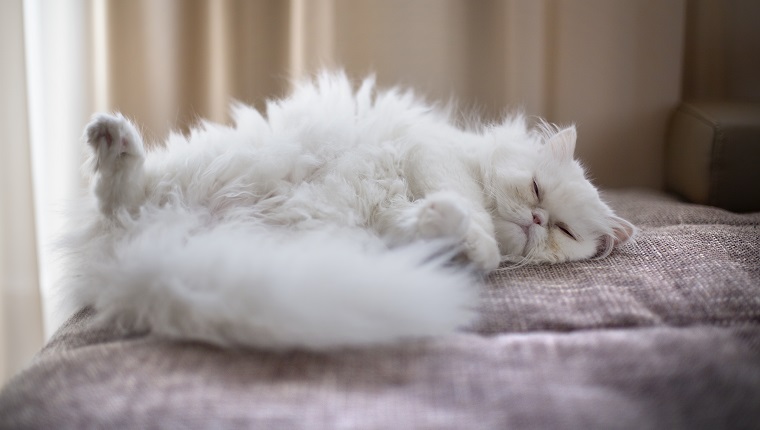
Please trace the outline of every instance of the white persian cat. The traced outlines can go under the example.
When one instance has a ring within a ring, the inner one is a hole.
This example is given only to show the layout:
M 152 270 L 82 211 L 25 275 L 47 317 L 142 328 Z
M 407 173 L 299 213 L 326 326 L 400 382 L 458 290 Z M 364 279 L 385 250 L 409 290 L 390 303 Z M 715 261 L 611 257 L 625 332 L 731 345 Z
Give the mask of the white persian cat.
M 573 158 L 576 129 L 528 128 L 522 116 L 470 130 L 457 126 L 448 115 L 419 101 L 411 92 L 375 90 L 373 79 L 366 79 L 357 90 L 344 75 L 324 73 L 312 82 L 301 83 L 289 97 L 267 104 L 266 117 L 247 105 L 234 107 L 234 128 L 205 122 L 188 136 L 171 135 L 164 147 L 146 152 L 136 127 L 121 115 L 96 114 L 84 133 L 91 152 L 93 203 L 78 218 L 67 243 L 72 273 L 64 287 L 76 307 L 93 306 L 99 318 L 122 327 L 149 330 L 160 336 L 221 344 L 276 348 L 322 348 L 383 343 L 410 337 L 446 334 L 470 324 L 476 315 L 478 292 L 476 274 L 496 269 L 502 260 L 533 263 L 570 261 L 606 255 L 633 235 L 635 227 L 613 214 Z

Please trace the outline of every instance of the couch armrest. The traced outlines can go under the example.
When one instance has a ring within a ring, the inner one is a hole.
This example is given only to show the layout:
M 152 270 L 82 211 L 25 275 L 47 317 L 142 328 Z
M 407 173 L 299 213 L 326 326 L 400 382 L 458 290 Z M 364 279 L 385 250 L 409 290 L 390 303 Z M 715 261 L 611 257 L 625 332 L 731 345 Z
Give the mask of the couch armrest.
M 666 149 L 666 188 L 696 203 L 711 205 L 738 212 L 760 211 L 760 104 L 734 103 L 684 103 L 676 111 L 671 121 Z

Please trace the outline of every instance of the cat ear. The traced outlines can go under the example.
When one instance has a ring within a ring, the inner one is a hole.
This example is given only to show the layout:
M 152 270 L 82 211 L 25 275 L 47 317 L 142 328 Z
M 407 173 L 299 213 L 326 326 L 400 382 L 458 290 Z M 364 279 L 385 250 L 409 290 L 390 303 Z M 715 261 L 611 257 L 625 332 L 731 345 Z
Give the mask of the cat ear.
M 637 230 L 635 226 L 629 222 L 619 217 L 613 215 L 608 218 L 612 226 L 612 234 L 614 242 L 614 246 L 618 246 L 627 242 L 635 236 Z
M 549 148 L 550 152 L 554 158 L 560 161 L 565 161 L 572 160 L 576 142 L 577 134 L 575 126 L 571 126 L 560 131 L 551 137 L 546 143 Z

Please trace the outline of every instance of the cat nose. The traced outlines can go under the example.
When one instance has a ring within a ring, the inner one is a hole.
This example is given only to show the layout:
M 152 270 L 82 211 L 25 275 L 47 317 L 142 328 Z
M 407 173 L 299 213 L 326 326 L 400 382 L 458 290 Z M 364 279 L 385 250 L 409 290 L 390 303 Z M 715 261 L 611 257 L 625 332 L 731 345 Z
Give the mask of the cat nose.
M 533 219 L 533 223 L 542 226 L 544 225 L 544 221 L 539 213 L 535 212 L 533 212 L 532 215 Z

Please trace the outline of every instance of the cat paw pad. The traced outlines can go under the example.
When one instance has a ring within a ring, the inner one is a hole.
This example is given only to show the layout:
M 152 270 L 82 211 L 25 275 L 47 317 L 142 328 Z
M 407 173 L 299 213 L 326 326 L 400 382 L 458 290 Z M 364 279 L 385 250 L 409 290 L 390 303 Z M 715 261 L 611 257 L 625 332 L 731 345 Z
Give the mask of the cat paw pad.
M 444 195 L 438 195 L 427 198 L 421 208 L 418 217 L 418 229 L 421 236 L 429 238 L 442 237 L 463 237 L 467 229 L 467 225 L 469 221 L 469 216 L 465 207 L 450 196 Z
M 132 155 L 142 158 L 143 154 L 143 150 L 139 135 L 133 125 L 121 115 L 97 114 L 87 126 L 85 132 L 85 137 L 87 142 L 92 148 L 98 160 L 98 165 L 111 162 L 121 157 Z

